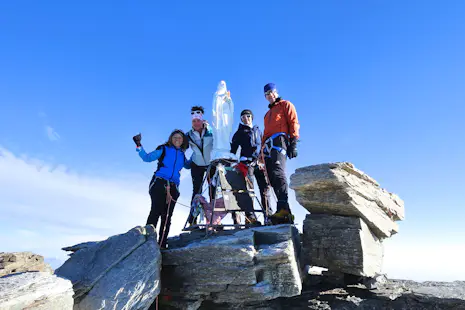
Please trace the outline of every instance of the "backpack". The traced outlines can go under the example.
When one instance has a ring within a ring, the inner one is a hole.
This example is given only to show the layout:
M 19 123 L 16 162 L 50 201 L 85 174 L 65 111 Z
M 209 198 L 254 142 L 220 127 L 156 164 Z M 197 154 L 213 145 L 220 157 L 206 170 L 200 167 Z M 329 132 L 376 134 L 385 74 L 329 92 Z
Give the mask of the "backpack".
M 158 158 L 158 162 L 157 171 L 162 167 L 164 166 L 163 162 L 165 155 L 166 151 L 165 150 L 165 144 L 161 145 L 160 145 L 155 149 L 158 150 L 162 148 L 163 149 L 162 152 L 161 156 Z
M 162 144 L 157 147 L 156 150 L 160 150 L 158 149 L 163 148 L 161 156 L 158 158 L 158 162 L 157 171 L 162 167 L 164 166 L 163 162 L 166 152 L 166 148 L 167 144 Z M 184 163 L 186 162 L 186 158 L 184 155 Z

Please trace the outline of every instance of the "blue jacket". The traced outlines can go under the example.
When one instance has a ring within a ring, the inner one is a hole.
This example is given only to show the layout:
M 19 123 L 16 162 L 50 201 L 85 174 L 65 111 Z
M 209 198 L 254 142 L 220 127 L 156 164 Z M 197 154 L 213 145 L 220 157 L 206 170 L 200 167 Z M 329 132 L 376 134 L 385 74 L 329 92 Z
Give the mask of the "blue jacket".
M 240 123 L 237 131 L 233 136 L 231 143 L 231 153 L 236 154 L 237 150 L 240 145 L 241 149 L 241 153 L 240 156 L 254 159 L 258 158 L 261 148 L 261 144 L 262 134 L 258 126 L 253 126 L 253 128 L 250 127 L 241 123 Z
M 142 146 L 136 149 L 143 161 L 148 162 L 159 160 L 157 169 L 155 173 L 156 176 L 164 179 L 174 183 L 178 186 L 180 182 L 180 172 L 183 168 L 190 169 L 191 161 L 186 159 L 184 151 L 183 151 L 172 146 L 160 145 L 155 151 L 148 153 L 144 150 Z M 161 161 L 158 159 L 165 153 Z

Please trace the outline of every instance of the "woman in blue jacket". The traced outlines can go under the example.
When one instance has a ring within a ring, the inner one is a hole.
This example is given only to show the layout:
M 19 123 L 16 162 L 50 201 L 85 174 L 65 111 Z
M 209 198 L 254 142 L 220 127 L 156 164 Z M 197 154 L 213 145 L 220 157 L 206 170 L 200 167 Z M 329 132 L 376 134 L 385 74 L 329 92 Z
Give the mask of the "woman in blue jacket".
M 136 149 L 143 161 L 150 162 L 158 160 L 158 167 L 154 174 L 149 186 L 149 192 L 151 199 L 151 210 L 147 220 L 147 225 L 151 224 L 156 227 L 160 216 L 161 220 L 159 231 L 159 238 L 158 242 L 161 248 L 166 248 L 167 237 L 169 232 L 174 206 L 180 194 L 178 189 L 180 181 L 180 172 L 183 168 L 190 169 L 191 161 L 186 159 L 185 155 L 185 151 L 188 147 L 188 141 L 186 135 L 180 130 L 174 130 L 170 135 L 167 142 L 157 147 L 153 152 L 147 153 L 141 145 L 141 134 L 134 136 L 133 139 L 137 147 Z

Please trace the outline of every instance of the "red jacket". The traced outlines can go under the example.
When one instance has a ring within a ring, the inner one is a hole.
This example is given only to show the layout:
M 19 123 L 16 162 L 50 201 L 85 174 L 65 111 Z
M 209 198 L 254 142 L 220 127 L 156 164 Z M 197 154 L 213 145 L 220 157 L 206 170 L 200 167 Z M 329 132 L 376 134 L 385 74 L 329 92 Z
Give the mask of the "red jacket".
M 300 125 L 298 121 L 297 113 L 294 105 L 290 102 L 282 99 L 278 99 L 270 108 L 266 114 L 264 118 L 264 132 L 263 136 L 262 143 L 269 137 L 278 132 L 283 132 L 287 134 L 292 138 L 299 138 L 299 133 Z

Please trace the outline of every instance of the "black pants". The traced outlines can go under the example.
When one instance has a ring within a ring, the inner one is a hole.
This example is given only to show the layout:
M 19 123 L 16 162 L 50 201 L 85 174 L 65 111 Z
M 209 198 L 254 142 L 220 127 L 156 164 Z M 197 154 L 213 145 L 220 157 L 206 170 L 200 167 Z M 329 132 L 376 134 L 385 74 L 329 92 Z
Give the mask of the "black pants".
M 171 223 L 171 219 L 175 205 L 175 202 L 171 201 L 168 205 L 166 202 L 166 191 L 167 181 L 161 178 L 157 178 L 154 176 L 151 181 L 150 186 L 149 192 L 151 199 L 151 210 L 147 220 L 147 225 L 152 224 L 156 227 L 158 223 L 159 218 L 161 217 L 161 221 L 159 231 L 158 242 L 161 247 L 165 248 L 170 228 Z M 170 192 L 172 197 L 175 201 L 178 199 L 179 195 L 178 189 L 174 183 L 170 183 Z
M 191 200 L 191 204 L 194 197 L 196 195 L 201 193 L 202 186 L 203 184 L 203 180 L 208 169 L 208 166 L 199 166 L 192 162 L 191 167 L 191 174 L 193 186 L 193 191 Z M 209 188 L 210 202 L 214 193 L 214 186 L 210 186 Z M 214 176 L 216 168 L 212 167 L 211 167 L 209 175 L 210 179 Z M 188 220 L 189 224 L 192 224 L 195 220 L 191 214 L 189 214 L 189 216 Z
M 271 184 L 277 197 L 277 212 L 283 209 L 290 212 L 290 208 L 288 202 L 288 187 L 286 173 L 286 163 L 287 157 L 276 149 L 272 149 L 270 153 L 270 157 L 265 157 L 265 163 L 267 171 L 268 176 Z
M 268 210 L 268 217 L 272 212 L 270 202 L 270 194 L 269 190 L 268 185 L 264 171 L 261 170 L 258 165 L 250 166 L 249 164 L 248 169 L 248 173 L 247 177 L 249 181 L 248 183 L 249 185 L 248 187 L 253 190 L 254 188 L 254 184 L 253 179 L 256 178 L 260 193 L 261 203 L 262 209 L 265 214 Z M 240 217 L 238 213 L 234 212 L 233 211 L 232 216 L 234 224 L 240 224 Z M 256 215 L 251 212 L 245 212 L 246 219 L 252 220 L 256 219 Z
M 264 171 L 261 170 L 258 165 L 253 165 L 255 166 L 249 166 L 248 169 L 248 177 L 252 186 L 254 185 L 253 180 L 254 175 L 259 188 L 262 208 L 265 213 L 267 209 L 270 215 L 272 212 L 270 202 L 270 195 L 268 186 L 266 178 Z

